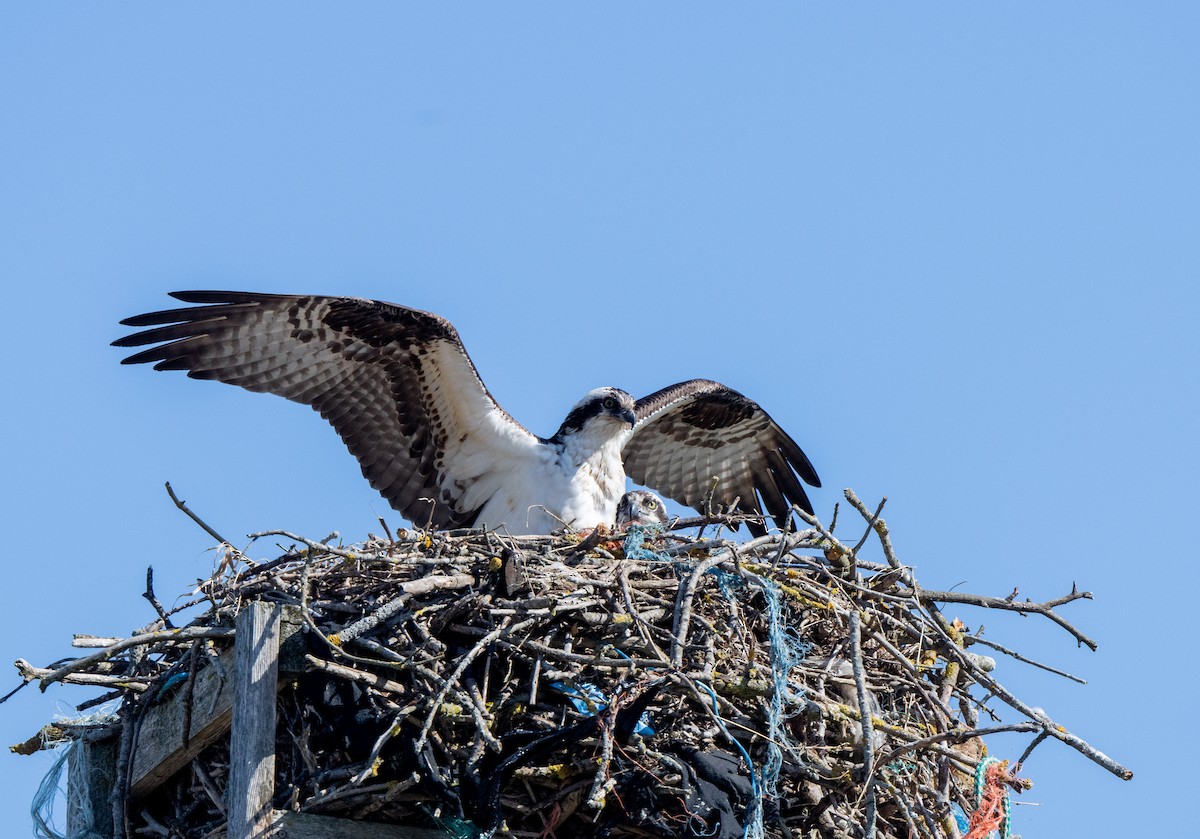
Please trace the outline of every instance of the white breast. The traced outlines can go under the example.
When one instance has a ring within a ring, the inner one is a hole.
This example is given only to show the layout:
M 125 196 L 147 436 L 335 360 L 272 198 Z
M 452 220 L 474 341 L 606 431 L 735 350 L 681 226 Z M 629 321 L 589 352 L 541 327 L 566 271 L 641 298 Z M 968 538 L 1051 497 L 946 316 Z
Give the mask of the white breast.
M 505 529 L 514 534 L 542 534 L 567 527 L 576 530 L 590 529 L 602 524 L 611 526 L 615 518 L 616 505 L 625 491 L 626 479 L 620 453 L 625 434 L 606 439 L 598 446 L 580 434 L 578 439 L 570 438 L 561 449 L 543 444 L 542 456 L 513 473 L 502 476 L 495 491 L 483 506 L 475 525 Z

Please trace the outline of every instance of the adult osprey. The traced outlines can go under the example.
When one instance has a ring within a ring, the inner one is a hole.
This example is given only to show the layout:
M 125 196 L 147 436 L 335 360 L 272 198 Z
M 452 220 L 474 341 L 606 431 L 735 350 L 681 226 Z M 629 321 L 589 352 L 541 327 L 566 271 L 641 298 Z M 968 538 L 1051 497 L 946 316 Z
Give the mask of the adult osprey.
M 498 405 L 484 385 L 451 323 L 436 315 L 393 304 L 354 298 L 208 291 L 173 292 L 176 300 L 203 305 L 144 314 L 122 320 L 122 325 L 151 328 L 120 338 L 115 347 L 157 345 L 124 359 L 123 363 L 154 362 L 157 370 L 185 370 L 193 378 L 214 379 L 310 405 L 334 426 L 373 487 L 411 522 L 444 528 L 472 526 L 505 527 L 513 533 L 545 533 L 565 526 L 580 529 L 613 522 L 617 504 L 626 488 L 626 476 L 702 513 L 709 497 L 714 508 L 768 514 L 783 528 L 794 504 L 812 511 L 800 479 L 819 488 L 818 476 L 803 451 L 755 402 L 716 382 L 690 379 L 637 400 L 617 388 L 596 388 L 577 403 L 549 439 L 533 435 Z M 758 535 L 766 529 L 754 521 L 749 529 Z

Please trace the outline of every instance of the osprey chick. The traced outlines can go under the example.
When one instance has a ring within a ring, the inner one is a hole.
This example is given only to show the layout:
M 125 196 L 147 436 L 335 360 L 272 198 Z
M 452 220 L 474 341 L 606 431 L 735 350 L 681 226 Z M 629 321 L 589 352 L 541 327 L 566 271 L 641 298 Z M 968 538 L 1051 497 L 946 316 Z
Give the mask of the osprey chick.
M 395 508 L 414 523 L 446 528 L 475 526 L 504 527 L 515 533 L 546 533 L 565 525 L 578 530 L 612 522 L 628 477 L 702 513 L 710 496 L 715 511 L 736 504 L 741 511 L 767 514 L 783 528 L 794 504 L 812 512 L 801 481 L 819 488 L 820 482 L 805 453 L 755 402 L 716 382 L 688 380 L 637 400 L 618 388 L 594 389 L 574 406 L 553 436 L 543 439 L 529 432 L 496 403 L 484 385 L 452 325 L 437 315 L 393 304 L 355 298 L 189 290 L 170 295 L 194 306 L 139 315 L 122 320 L 123 325 L 149 328 L 114 341 L 118 347 L 154 346 L 124 359 L 123 363 L 155 362 L 155 370 L 185 370 L 190 377 L 217 380 L 307 404 L 329 421 L 358 461 L 366 478 Z M 752 533 L 765 533 L 764 526 L 749 522 Z
M 646 490 L 634 490 L 624 494 L 618 502 L 615 517 L 615 529 L 622 532 L 632 525 L 666 525 L 668 518 L 664 504 L 661 498 L 654 493 Z

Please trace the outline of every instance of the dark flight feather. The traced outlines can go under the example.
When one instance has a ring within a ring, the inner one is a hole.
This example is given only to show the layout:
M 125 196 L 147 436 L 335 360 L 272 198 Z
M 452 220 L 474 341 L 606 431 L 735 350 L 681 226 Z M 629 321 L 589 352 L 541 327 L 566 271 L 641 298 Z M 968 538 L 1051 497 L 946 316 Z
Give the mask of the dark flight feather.
M 359 462 L 365 477 L 398 510 L 414 522 L 450 527 L 470 525 L 478 510 L 462 507 L 446 466 L 449 438 L 460 439 L 482 414 L 493 413 L 517 427 L 531 445 L 538 441 L 497 405 L 481 381 L 452 324 L 437 315 L 387 303 L 344 297 L 325 297 L 206 291 L 173 292 L 176 300 L 204 305 L 147 313 L 122 320 L 123 325 L 149 328 L 114 341 L 117 347 L 155 346 L 125 358 L 127 364 L 155 362 L 156 370 L 185 370 L 192 378 L 217 380 L 260 392 L 270 392 L 310 406 L 330 422 Z
M 769 515 L 779 527 L 784 527 L 789 519 L 793 503 L 811 514 L 813 508 L 800 480 L 819 488 L 821 483 L 808 457 L 756 402 L 717 382 L 696 379 L 672 385 L 637 401 L 638 422 L 633 436 L 624 449 L 624 462 L 628 477 L 702 513 L 709 486 L 718 479 L 712 498 L 715 509 L 728 509 L 736 500 L 739 511 Z M 748 523 L 751 532 L 758 536 L 766 531 L 760 524 Z

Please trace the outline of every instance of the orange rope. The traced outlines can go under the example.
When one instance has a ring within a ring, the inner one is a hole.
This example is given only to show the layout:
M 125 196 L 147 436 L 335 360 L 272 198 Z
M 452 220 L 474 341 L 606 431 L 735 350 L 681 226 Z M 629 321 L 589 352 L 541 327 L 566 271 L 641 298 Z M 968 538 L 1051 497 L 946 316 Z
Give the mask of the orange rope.
M 999 830 L 1006 836 L 1009 813 L 1008 794 L 1006 788 L 1008 761 L 996 761 L 988 764 L 984 771 L 981 793 L 977 793 L 978 800 L 977 809 L 971 814 L 968 831 L 961 839 L 984 839 L 994 831 Z

